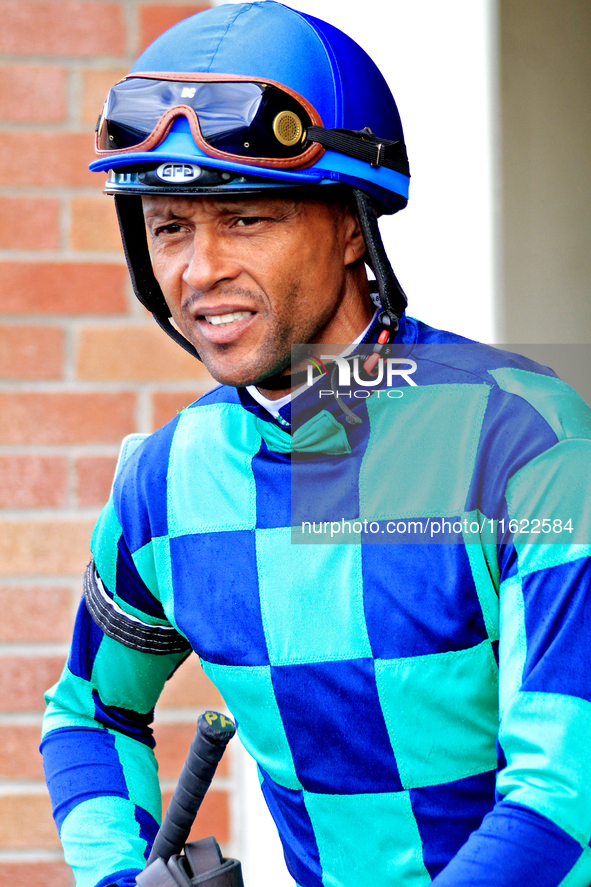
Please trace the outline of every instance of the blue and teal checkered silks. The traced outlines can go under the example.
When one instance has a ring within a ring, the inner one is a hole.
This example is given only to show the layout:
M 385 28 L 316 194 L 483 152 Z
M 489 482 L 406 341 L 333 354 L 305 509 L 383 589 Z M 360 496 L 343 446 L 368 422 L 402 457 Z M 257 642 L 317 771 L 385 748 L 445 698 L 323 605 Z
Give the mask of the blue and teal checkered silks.
M 591 883 L 591 671 L 589 664 L 591 545 L 494 544 L 461 537 L 453 544 L 378 544 L 363 530 L 338 544 L 294 544 L 292 528 L 300 519 L 321 520 L 338 506 L 342 517 L 380 522 L 415 518 L 542 517 L 559 507 L 578 525 L 588 519 L 591 410 L 566 386 L 541 367 L 490 348 L 454 349 L 462 341 L 406 318 L 401 332 L 406 343 L 440 346 L 417 368 L 416 385 L 396 400 L 372 396 L 355 407 L 364 423 L 347 429 L 351 454 L 297 456 L 302 483 L 292 503 L 290 454 L 269 448 L 259 428 L 271 419 L 245 392 L 219 387 L 144 442 L 124 465 L 93 536 L 93 555 L 107 597 L 118 611 L 151 626 L 171 625 L 188 640 L 237 721 L 239 736 L 260 767 L 263 791 L 280 833 L 289 870 L 301 887 L 420 887 L 433 881 L 441 887 L 585 886 Z M 160 814 L 149 720 L 163 684 L 186 654 L 156 655 L 126 648 L 97 629 L 82 603 L 70 658 L 59 683 L 50 692 L 43 739 L 47 775 L 66 854 L 82 887 L 111 882 L 127 886 L 142 867 Z

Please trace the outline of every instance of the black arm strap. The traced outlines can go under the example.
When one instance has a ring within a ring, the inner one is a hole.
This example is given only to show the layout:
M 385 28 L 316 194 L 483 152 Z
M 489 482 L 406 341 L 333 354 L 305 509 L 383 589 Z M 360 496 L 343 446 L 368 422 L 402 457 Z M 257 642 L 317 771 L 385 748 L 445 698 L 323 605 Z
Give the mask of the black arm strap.
M 308 141 L 316 142 L 327 148 L 368 163 L 375 167 L 383 166 L 410 177 L 409 164 L 405 145 L 402 140 L 394 141 L 375 136 L 368 129 L 357 131 L 342 129 L 327 129 L 317 126 L 309 126 L 307 132 Z
M 162 655 L 184 652 L 189 652 L 191 648 L 189 642 L 171 626 L 148 624 L 122 611 L 106 593 L 95 568 L 94 561 L 90 561 L 84 576 L 84 596 L 87 608 L 95 624 L 109 637 L 132 649 L 151 654 Z

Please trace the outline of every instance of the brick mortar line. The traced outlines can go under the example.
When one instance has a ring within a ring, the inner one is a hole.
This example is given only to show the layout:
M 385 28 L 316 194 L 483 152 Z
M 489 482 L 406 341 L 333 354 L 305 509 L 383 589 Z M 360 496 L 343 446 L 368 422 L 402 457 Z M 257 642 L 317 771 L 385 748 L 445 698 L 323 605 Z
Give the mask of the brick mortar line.
M 0 383 L 0 393 L 7 394 L 84 394 L 88 395 L 119 394 L 133 394 L 139 397 L 144 394 L 151 395 L 158 393 L 167 393 L 185 390 L 193 385 L 197 397 L 202 389 L 208 386 L 207 381 L 201 382 L 194 379 L 179 380 L 170 383 L 170 387 L 165 383 L 154 381 L 146 382 L 131 378 L 122 380 L 85 380 L 65 381 L 53 380 L 49 381 L 39 380 L 37 384 L 28 379 L 20 381 L 16 380 Z M 72 441 L 70 445 L 82 445 Z M 219 383 L 212 383 L 211 388 Z
M 49 121 L 42 122 L 34 121 L 0 121 L 0 133 L 14 133 L 63 134 L 83 135 L 89 137 L 90 149 L 94 155 L 92 138 L 96 121 L 92 124 L 83 123 L 78 121 L 72 123 L 69 117 L 67 120 L 59 122 Z M 97 111 L 97 118 L 100 111 L 100 107 Z
M 38 724 L 40 729 L 39 738 L 41 742 L 41 726 L 43 718 L 45 713 L 46 707 L 43 697 L 44 689 L 39 695 L 41 707 L 38 709 L 33 711 L 37 716 L 38 720 Z M 11 713 L 9 709 L 7 709 L 7 713 Z M 64 665 L 66 661 L 64 658 Z
M 59 574 L 48 576 L 45 574 L 30 574 L 26 575 L 20 574 L 16 575 L 10 574 L 0 576 L 0 587 L 7 587 L 20 586 L 25 587 L 38 586 L 43 587 L 68 586 L 74 593 L 78 588 L 81 594 L 82 589 L 83 575 L 84 571 L 83 569 L 77 574 Z
M 100 184 L 100 180 L 97 176 L 97 185 L 77 186 L 45 186 L 29 184 L 24 184 L 19 186 L 9 185 L 0 186 L 0 196 L 13 197 L 21 197 L 48 198 L 59 199 L 71 197 L 94 197 L 106 200 L 109 197 L 103 193 Z
M 54 521 L 63 521 L 95 519 L 100 512 L 100 507 L 91 509 L 87 506 L 79 508 L 75 505 L 64 505 L 63 507 L 37 506 L 30 506 L 19 508 L 0 508 L 0 521 L 8 521 L 12 522 L 19 521 L 33 522 Z
M 47 795 L 47 788 L 45 782 L 41 781 L 9 780 L 0 779 L 0 798 L 13 796 Z
M 86 265 L 91 264 L 115 264 L 126 268 L 125 256 L 121 253 L 113 251 L 76 251 L 67 247 L 60 250 L 30 250 L 0 249 L 0 262 L 13 262 L 28 263 L 32 265 L 43 263 L 51 263 L 62 264 L 66 263 Z M 69 223 L 67 227 L 66 236 L 71 235 Z
M 2 382 L 0 386 L 0 392 L 9 394 L 13 393 L 24 394 L 22 393 L 50 394 L 81 393 L 85 394 L 100 393 L 126 393 L 135 394 L 137 387 L 147 384 L 131 378 L 122 380 L 84 380 L 78 379 L 74 381 L 64 380 L 46 380 L 41 379 L 36 382 L 28 379 L 22 380 L 10 380 L 6 383 Z
M 120 450 L 120 443 L 99 445 L 95 444 L 81 445 L 82 444 L 71 445 L 67 444 L 61 445 L 23 444 L 0 445 L 0 456 L 5 455 L 12 456 L 22 454 L 26 456 L 59 456 L 66 457 L 71 454 L 75 458 L 100 457 L 117 457 Z
M 69 644 L 66 642 L 22 642 L 18 643 L 2 642 L 0 645 L 0 659 L 10 657 L 19 657 L 40 658 L 50 656 L 66 656 L 69 651 Z
M 41 727 L 42 712 L 38 713 L 29 712 L 25 713 L 20 713 L 0 712 L 0 727 L 7 726 L 28 726 Z
M 84 393 L 88 394 L 97 393 L 145 393 L 151 395 L 166 393 L 184 392 L 188 389 L 195 388 L 195 399 L 206 390 L 210 390 L 220 384 L 214 381 L 196 379 L 191 376 L 184 379 L 165 381 L 144 381 L 131 378 L 120 380 L 82 380 L 78 379 L 68 380 L 39 380 L 37 384 L 31 379 L 0 381 L 0 393 L 14 394 L 31 393 L 43 394 L 58 393 Z M 72 446 L 79 446 L 83 445 L 73 443 Z M 88 445 L 101 445 L 88 443 Z
M 50 66 L 67 69 L 79 66 L 89 70 L 107 70 L 111 68 L 128 67 L 136 60 L 131 53 L 127 52 L 123 55 L 116 56 L 102 55 L 82 56 L 31 54 L 16 55 L 10 54 L 4 54 L 0 56 L 0 65 L 15 66 Z
M 132 328 L 142 324 L 143 319 L 130 317 L 127 313 L 104 315 L 90 314 L 86 315 L 60 314 L 24 314 L 0 315 L 0 326 L 28 326 L 41 327 L 54 326 L 64 328 L 77 324 L 81 327 L 106 326 L 128 326 Z M 154 321 L 148 321 L 148 325 L 152 325 Z
M 140 329 L 155 331 L 159 329 L 152 317 L 146 315 L 146 311 L 136 299 L 137 306 L 141 309 L 139 315 L 126 314 L 94 315 L 71 315 L 63 316 L 65 321 L 71 323 L 81 329 L 85 328 L 102 326 L 112 328 L 127 328 L 131 330 Z M 162 341 L 168 343 L 169 339 L 163 331 L 159 331 L 159 335 Z M 19 315 L 25 318 L 26 315 Z
M 157 381 L 153 381 L 141 383 L 145 389 L 147 394 L 152 396 L 161 393 L 166 393 L 183 392 L 192 387 L 195 387 L 195 399 L 201 395 L 206 387 L 210 386 L 210 389 L 218 385 L 217 381 L 200 380 L 188 377 L 187 379 L 175 381 L 168 383 L 161 383 Z
M 91 0 L 89 1 L 98 5 L 114 6 L 118 7 L 122 6 L 130 0 Z M 68 5 L 83 5 L 90 0 L 54 0 L 67 8 Z M 171 1 L 169 0 L 162 0 L 165 5 Z M 180 0 L 182 6 L 186 0 Z M 139 0 L 140 3 L 143 3 L 143 0 Z M 136 0 L 132 0 L 132 2 L 136 2 Z M 151 0 L 147 1 L 151 3 Z
M 7 382 L 0 382 L 0 393 L 7 394 L 139 394 L 145 393 L 149 395 L 160 394 L 172 394 L 194 388 L 196 399 L 205 391 L 215 387 L 220 383 L 186 377 L 188 378 L 165 382 L 153 381 L 147 382 L 134 379 L 112 380 L 97 379 L 88 381 L 84 379 L 66 380 L 59 384 L 61 380 L 53 380 L 46 382 L 41 380 L 36 384 L 29 379 L 12 379 Z M 88 446 L 101 445 L 99 441 L 95 444 L 89 442 Z M 72 442 L 71 446 L 83 446 L 79 443 Z
M 7 581 L 4 576 L 0 577 L 0 590 L 3 588 L 29 588 L 33 586 L 37 589 L 48 589 L 58 587 L 63 587 L 67 590 L 74 591 L 80 591 L 81 587 L 80 583 L 82 579 L 82 575 L 78 578 L 73 577 L 71 574 L 59 581 L 55 580 L 54 576 L 40 575 L 33 581 L 28 577 L 23 577 L 20 573 L 18 577 L 13 577 L 12 581 Z
M 132 5 L 138 7 L 161 6 L 192 6 L 199 5 L 199 0 L 120 0 L 121 5 Z M 202 5 L 207 5 L 208 0 L 203 0 Z M 227 2 L 227 0 L 221 0 L 221 2 Z
M 134 329 L 139 326 L 147 328 L 154 328 L 154 322 L 150 320 L 145 321 L 141 318 L 134 318 L 127 314 L 113 315 L 90 315 L 55 314 L 51 315 L 29 314 L 24 313 L 11 315 L 0 315 L 0 325 L 5 327 L 26 326 L 43 327 L 52 326 L 67 329 L 71 328 L 76 332 L 80 329 L 99 326 L 114 327 L 122 326 Z
M 69 316 L 68 320 L 78 331 L 90 326 L 95 327 L 103 326 L 111 328 L 128 328 L 131 330 L 139 329 L 153 330 L 158 329 L 154 321 L 150 316 L 146 317 L 145 310 L 143 316 L 138 317 L 134 317 L 130 315 L 109 316 L 105 316 L 104 321 L 98 315 L 92 315 L 89 325 L 85 318 L 78 315 L 75 317 Z M 163 337 L 166 335 L 162 333 Z
M 64 68 L 71 69 L 75 68 L 97 70 L 104 66 L 105 70 L 111 69 L 112 65 L 104 62 L 112 57 L 103 55 L 83 57 L 77 56 L 61 56 L 37 54 L 17 55 L 3 52 L 0 56 L 0 65 L 14 67 L 53 67 L 63 70 Z
M 4 509 L 0 510 L 0 521 L 23 522 L 38 523 L 52 521 L 96 520 L 100 513 L 100 508 L 83 508 L 77 509 L 65 507 L 61 508 L 11 509 Z
M 206 6 L 213 1 L 211 0 L 184 0 L 120 0 L 120 5 L 134 9 L 138 9 L 144 7 L 157 7 L 161 6 L 184 7 L 182 6 L 191 7 L 201 5 Z M 220 2 L 227 2 L 227 0 L 220 0 Z
M 8 850 L 0 849 L 0 864 L 4 863 L 57 862 L 62 862 L 64 858 L 62 850 L 48 850 L 32 848 L 30 849 L 16 850 Z
M 146 317 L 145 312 L 137 318 L 128 314 L 114 315 L 51 315 L 53 319 L 51 324 L 66 329 L 70 328 L 76 333 L 88 328 L 103 327 L 117 329 L 128 329 L 132 331 L 139 329 L 153 331 L 158 329 L 153 319 Z M 17 315 L 0 315 L 0 326 L 20 326 L 24 325 L 44 327 L 48 326 L 44 315 L 35 314 L 31 315 L 21 314 Z M 160 331 L 160 335 L 163 342 L 169 342 L 164 333 Z
M 184 6 L 199 5 L 199 0 L 91 0 L 98 5 L 114 6 L 124 8 L 128 7 L 159 6 Z M 62 5 L 66 7 L 69 5 L 82 5 L 88 0 L 61 0 Z M 207 1 L 208 0 L 204 0 L 204 5 Z

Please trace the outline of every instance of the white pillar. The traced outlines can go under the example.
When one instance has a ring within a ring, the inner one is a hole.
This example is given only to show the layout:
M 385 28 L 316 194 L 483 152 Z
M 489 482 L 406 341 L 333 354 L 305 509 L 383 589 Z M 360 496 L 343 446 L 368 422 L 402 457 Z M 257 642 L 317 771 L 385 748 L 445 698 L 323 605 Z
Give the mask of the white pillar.
M 485 341 L 494 342 L 497 323 L 499 267 L 497 144 L 497 0 L 370 0 L 293 0 L 288 5 L 326 20 L 350 35 L 368 52 L 383 72 L 399 106 L 409 154 L 412 177 L 409 205 L 403 212 L 380 223 L 391 262 L 409 298 L 409 313 L 432 325 Z
M 375 55 L 394 93 L 402 117 L 412 173 L 409 205 L 403 212 L 383 222 L 384 238 L 394 267 L 409 298 L 409 313 L 436 327 L 446 328 L 478 340 L 493 342 L 498 328 L 500 218 L 497 144 L 498 116 L 497 87 L 497 12 L 495 0 L 422 0 L 412 3 L 389 0 L 388 26 L 374 35 L 375 49 L 368 43 L 372 31 L 369 14 L 363 18 L 363 38 L 368 37 L 367 50 Z M 373 0 L 368 1 L 375 22 L 378 18 Z M 356 39 L 362 40 L 361 25 Z
M 267 808 L 260 788 L 256 765 L 242 746 L 235 749 L 235 762 L 238 773 L 238 790 L 234 802 L 233 813 L 236 835 L 235 843 L 237 857 L 241 860 L 245 887 L 295 887 L 295 883 L 287 871 L 278 834 Z

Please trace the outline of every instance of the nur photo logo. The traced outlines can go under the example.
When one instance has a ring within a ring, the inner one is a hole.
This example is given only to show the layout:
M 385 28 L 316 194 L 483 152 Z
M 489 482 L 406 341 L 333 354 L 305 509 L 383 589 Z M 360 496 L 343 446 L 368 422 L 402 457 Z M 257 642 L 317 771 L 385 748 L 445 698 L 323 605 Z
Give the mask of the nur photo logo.
M 363 373 L 364 378 L 361 377 L 361 362 L 367 359 L 362 357 L 355 357 L 350 359 L 340 356 L 328 354 L 322 354 L 318 357 L 308 357 L 306 386 L 309 387 L 316 382 L 318 377 L 313 375 L 315 370 L 329 377 L 330 375 L 323 361 L 333 361 L 338 371 L 337 383 L 339 388 L 351 388 L 352 384 L 356 384 L 365 388 L 378 386 L 383 384 L 389 388 L 393 387 L 401 378 L 410 386 L 417 387 L 417 383 L 410 377 L 417 370 L 417 362 L 411 359 L 391 357 L 378 359 L 374 373 L 370 375 Z

